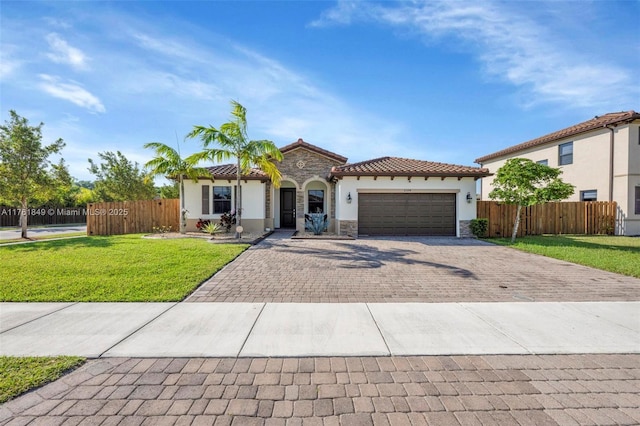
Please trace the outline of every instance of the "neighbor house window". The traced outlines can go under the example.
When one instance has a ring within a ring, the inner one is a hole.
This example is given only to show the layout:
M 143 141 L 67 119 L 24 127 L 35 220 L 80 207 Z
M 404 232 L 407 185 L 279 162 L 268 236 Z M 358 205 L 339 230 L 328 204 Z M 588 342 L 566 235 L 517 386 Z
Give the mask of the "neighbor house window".
M 581 201 L 597 201 L 597 190 L 587 190 L 583 191 L 580 191 L 580 197 Z
M 308 213 L 320 213 L 324 212 L 324 190 L 308 190 Z
M 201 189 L 202 191 L 202 214 L 207 216 L 210 212 L 210 202 L 209 189 L 209 185 L 202 185 Z
M 567 165 L 573 163 L 573 142 L 567 142 L 569 143 L 559 144 L 559 165 Z
M 640 215 L 640 185 L 639 187 L 635 187 L 635 214 Z
M 213 186 L 213 197 L 214 214 L 220 214 L 232 211 L 231 210 L 231 186 Z
M 546 159 L 542 160 L 537 161 L 537 163 L 543 165 L 548 166 L 548 160 Z

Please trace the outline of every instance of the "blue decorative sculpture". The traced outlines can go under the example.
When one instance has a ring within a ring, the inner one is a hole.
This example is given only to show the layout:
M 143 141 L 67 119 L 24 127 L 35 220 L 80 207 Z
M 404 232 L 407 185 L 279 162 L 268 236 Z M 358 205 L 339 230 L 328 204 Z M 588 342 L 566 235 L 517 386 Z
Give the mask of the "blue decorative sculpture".
M 327 230 L 329 222 L 327 214 L 321 213 L 312 213 L 308 214 L 305 214 L 305 229 L 314 233 L 314 235 L 320 235 Z

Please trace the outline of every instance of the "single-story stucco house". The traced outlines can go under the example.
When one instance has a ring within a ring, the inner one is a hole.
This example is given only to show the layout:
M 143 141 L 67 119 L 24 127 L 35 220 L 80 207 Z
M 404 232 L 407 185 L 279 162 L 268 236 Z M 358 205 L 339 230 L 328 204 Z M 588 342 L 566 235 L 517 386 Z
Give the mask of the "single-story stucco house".
M 392 157 L 383 157 L 348 165 L 345 157 L 298 139 L 299 140 L 282 148 L 283 161 L 277 164 L 282 176 L 281 187 L 275 188 L 264 173 L 255 168 L 242 177 L 242 224 L 245 232 L 258 233 L 268 229 L 286 228 L 305 231 L 305 214 L 319 212 L 327 213 L 329 220 L 328 232 L 356 237 L 366 235 L 420 235 L 470 237 L 469 222 L 476 217 L 476 181 L 491 174 L 483 168 Z M 185 203 L 188 231 L 195 231 L 198 219 L 218 221 L 223 213 L 231 211 L 234 205 L 236 174 L 236 165 L 219 165 L 207 168 L 212 174 L 194 181 L 185 181 Z

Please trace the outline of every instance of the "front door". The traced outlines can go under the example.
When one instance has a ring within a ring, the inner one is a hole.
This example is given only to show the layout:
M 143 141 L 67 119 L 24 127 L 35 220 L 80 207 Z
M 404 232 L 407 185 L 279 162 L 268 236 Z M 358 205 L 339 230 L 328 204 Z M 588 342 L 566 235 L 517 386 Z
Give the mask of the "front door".
M 295 228 L 296 224 L 295 214 L 296 200 L 296 188 L 280 188 L 280 224 L 281 228 Z

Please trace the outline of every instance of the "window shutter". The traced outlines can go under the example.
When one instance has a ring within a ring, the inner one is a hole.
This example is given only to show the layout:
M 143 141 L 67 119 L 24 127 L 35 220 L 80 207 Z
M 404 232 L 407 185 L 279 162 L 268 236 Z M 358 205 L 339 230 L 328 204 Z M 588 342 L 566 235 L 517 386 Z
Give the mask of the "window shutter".
M 209 185 L 202 185 L 202 215 L 206 215 L 210 214 L 210 200 Z

